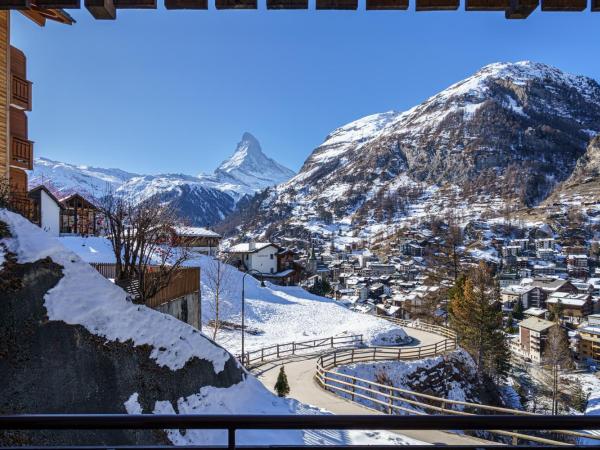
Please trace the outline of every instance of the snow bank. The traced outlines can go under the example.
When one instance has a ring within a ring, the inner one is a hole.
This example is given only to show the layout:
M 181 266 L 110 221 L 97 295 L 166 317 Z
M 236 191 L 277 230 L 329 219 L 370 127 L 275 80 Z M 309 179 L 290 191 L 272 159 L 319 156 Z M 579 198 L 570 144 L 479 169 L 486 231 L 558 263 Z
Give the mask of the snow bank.
M 447 355 L 423 359 L 416 361 L 380 361 L 369 363 L 358 363 L 338 367 L 334 371 L 338 373 L 368 380 L 376 381 L 378 377 L 385 377 L 394 387 L 411 391 L 421 392 L 451 400 L 477 402 L 477 378 L 475 365 L 471 357 L 461 349 Z M 373 409 L 382 409 L 378 404 L 367 399 L 357 398 L 357 401 Z M 419 412 L 428 413 L 432 412 L 407 403 L 400 403 L 400 406 Z M 422 397 L 407 397 L 413 400 L 422 401 Z M 452 407 L 457 410 L 463 410 L 459 404 Z M 382 396 L 378 400 L 387 402 L 387 399 Z M 366 383 L 358 382 L 358 386 L 366 386 Z
M 244 381 L 228 388 L 204 387 L 198 393 L 178 400 L 176 406 L 167 401 L 156 402 L 153 411 L 142 411 L 135 392 L 126 403 L 128 411 L 161 414 L 215 414 L 289 415 L 300 414 L 311 415 L 328 414 L 326 411 L 300 403 L 295 400 L 276 397 L 271 393 L 254 377 L 249 377 Z M 237 432 L 236 439 L 242 445 L 266 446 L 271 445 L 389 445 L 423 444 L 423 443 L 391 432 L 371 431 L 343 431 L 331 430 L 327 431 L 311 430 L 241 430 Z M 224 445 L 227 441 L 227 432 L 223 430 L 167 430 L 169 438 L 175 445 Z
M 251 276 L 245 276 L 245 323 L 255 332 L 246 334 L 246 350 L 252 350 L 276 344 L 309 340 L 334 336 L 345 336 L 362 334 L 364 343 L 368 345 L 397 345 L 409 340 L 404 330 L 386 320 L 352 311 L 332 299 L 314 295 L 299 287 L 294 286 L 286 287 L 266 283 L 266 287 L 261 287 L 260 282 Z M 241 324 L 241 297 L 243 273 L 227 265 L 226 288 L 222 292 L 221 319 L 237 324 Z M 199 255 L 187 264 L 201 267 L 202 281 L 201 285 L 203 302 L 202 314 L 204 323 L 214 319 L 214 294 L 211 281 L 211 273 L 215 273 L 215 261 L 210 257 Z M 239 331 L 220 330 L 216 340 L 233 353 L 241 351 L 241 340 Z
M 126 301 L 126 294 L 123 290 L 104 278 L 92 267 L 66 248 L 61 243 L 22 217 L 0 209 L 0 221 L 4 221 L 10 226 L 13 237 L 4 240 L 9 250 L 16 253 L 20 263 L 33 262 L 46 257 L 63 266 L 64 275 L 57 285 L 47 293 L 44 299 L 49 319 L 83 326 L 91 333 L 113 341 L 125 342 L 132 341 L 136 346 L 147 345 L 152 347 L 151 357 L 160 365 L 175 370 L 182 368 L 191 358 L 196 357 L 212 362 L 216 374 L 221 372 L 230 356 L 225 350 L 217 346 L 195 329 L 172 317 L 143 306 Z

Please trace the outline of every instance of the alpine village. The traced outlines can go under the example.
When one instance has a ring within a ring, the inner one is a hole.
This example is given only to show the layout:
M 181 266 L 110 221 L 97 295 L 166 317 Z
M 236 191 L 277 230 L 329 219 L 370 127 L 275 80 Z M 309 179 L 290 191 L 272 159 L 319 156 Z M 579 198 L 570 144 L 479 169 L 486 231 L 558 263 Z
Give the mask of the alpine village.
M 375 113 L 333 129 L 295 171 L 276 161 L 280 155 L 249 132 L 222 138 L 232 149 L 214 171 L 197 175 L 138 173 L 79 164 L 84 152 L 69 162 L 43 157 L 45 144 L 27 131 L 29 120 L 44 121 L 35 111 L 36 80 L 30 80 L 27 54 L 10 44 L 11 17 L 25 16 L 33 27 L 78 25 L 65 9 L 80 7 L 78 0 L 3 0 L 0 17 L 0 373 L 5 384 L 0 395 L 0 446 L 7 448 L 157 446 L 290 446 L 444 445 L 450 446 L 598 446 L 600 425 L 592 421 L 600 410 L 600 89 L 598 80 L 535 61 L 491 63 L 406 110 Z M 20 414 L 109 414 L 200 417 L 300 415 L 315 419 L 354 415 L 398 420 L 378 428 L 361 423 L 329 429 L 326 422 L 311 429 L 257 426 L 256 430 L 192 423 L 111 429 L 99 422 L 48 426 L 49 422 L 9 422 Z M 588 418 L 590 426 L 505 427 L 485 416 Z M 505 11 L 507 19 L 528 17 L 538 6 L 538 2 L 467 1 L 466 11 Z M 94 19 L 114 19 L 118 8 L 157 7 L 149 0 L 84 0 Z M 480 420 L 478 428 L 399 426 L 402 420 L 436 419 Z M 584 11 L 586 1 L 543 0 L 541 11 Z M 456 9 L 458 3 L 417 1 L 417 10 Z M 317 1 L 317 9 L 356 9 L 353 1 Z M 168 9 L 205 8 L 191 0 L 166 0 Z M 257 7 L 245 1 L 217 0 L 217 9 Z M 367 9 L 404 9 L 409 5 L 367 1 Z M 304 8 L 303 3 L 269 1 L 270 8 Z

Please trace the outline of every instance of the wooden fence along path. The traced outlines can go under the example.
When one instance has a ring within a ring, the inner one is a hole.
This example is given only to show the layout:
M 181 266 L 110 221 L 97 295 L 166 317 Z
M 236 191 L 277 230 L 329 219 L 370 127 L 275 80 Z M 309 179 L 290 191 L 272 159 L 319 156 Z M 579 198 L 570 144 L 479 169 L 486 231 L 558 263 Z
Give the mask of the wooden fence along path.
M 426 357 L 440 356 L 457 348 L 455 332 L 447 328 L 443 335 L 449 338 L 437 343 L 419 347 L 379 347 L 335 350 L 319 357 L 317 364 L 315 378 L 318 384 L 324 389 L 343 398 L 356 402 L 370 409 L 381 410 L 389 414 L 395 413 L 421 415 L 433 414 L 456 415 L 506 414 L 517 415 L 536 415 L 533 413 L 507 408 L 496 407 L 468 402 L 443 398 L 395 387 L 335 371 L 336 367 L 349 364 L 382 361 L 417 360 Z M 567 442 L 554 440 L 558 437 L 574 440 L 580 438 L 588 438 L 600 440 L 600 436 L 596 436 L 582 432 L 563 430 L 549 430 L 553 439 L 523 433 L 498 430 L 486 430 L 491 433 L 512 438 L 513 443 L 517 443 L 519 439 L 544 445 L 570 445 Z M 433 326 L 427 323 L 422 326 Z
M 323 349 L 345 348 L 362 345 L 363 343 L 363 335 L 351 335 L 347 336 L 330 337 L 299 342 L 294 342 L 275 345 L 259 349 L 253 351 L 245 352 L 242 363 L 246 367 L 257 367 L 264 363 L 295 355 L 302 354 L 308 350 Z
M 169 284 L 146 302 L 146 305 L 153 308 L 190 294 L 199 292 L 200 288 L 200 267 L 181 267 L 172 278 Z M 102 275 L 106 278 L 115 280 L 116 276 L 116 265 L 112 263 L 91 263 L 92 266 Z M 152 276 L 152 271 L 157 269 L 159 266 L 148 266 L 148 274 L 145 276 Z

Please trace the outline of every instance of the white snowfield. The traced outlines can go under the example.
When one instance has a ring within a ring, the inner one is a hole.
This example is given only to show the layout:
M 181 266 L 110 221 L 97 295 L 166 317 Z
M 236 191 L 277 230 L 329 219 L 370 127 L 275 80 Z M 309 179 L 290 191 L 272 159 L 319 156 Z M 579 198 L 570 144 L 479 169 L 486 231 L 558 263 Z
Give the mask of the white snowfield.
M 299 287 L 292 286 L 288 287 L 279 286 L 266 282 L 266 287 L 261 287 L 261 282 L 250 276 L 245 276 L 245 325 L 254 333 L 246 333 L 246 351 L 283 343 L 304 341 L 334 336 L 347 336 L 361 334 L 366 345 L 397 345 L 408 339 L 404 330 L 383 319 L 352 311 L 331 299 L 314 295 Z M 227 281 L 221 294 L 221 319 L 241 325 L 241 297 L 243 273 L 228 265 L 223 265 L 226 273 L 224 277 Z M 202 281 L 202 315 L 204 324 L 214 318 L 214 283 L 211 283 L 211 273 L 215 274 L 215 261 L 210 257 L 200 255 L 187 264 L 201 267 Z M 239 331 L 220 329 L 216 341 L 235 354 L 241 352 L 241 336 Z M 205 325 L 205 333 L 213 330 Z
M 245 324 L 252 331 L 246 334 L 246 350 L 252 350 L 273 345 L 337 336 L 346 336 L 362 334 L 366 345 L 394 345 L 406 340 L 407 336 L 404 330 L 382 319 L 352 311 L 331 299 L 314 295 L 299 287 L 283 287 L 266 282 L 266 287 L 261 287 L 261 282 L 250 276 L 245 276 Z M 241 325 L 241 297 L 243 273 L 229 265 L 221 264 L 221 276 L 223 280 L 220 295 L 220 320 Z M 102 237 L 76 237 L 70 236 L 57 239 L 86 262 L 115 262 L 109 240 Z M 186 265 L 201 267 L 201 278 L 202 315 L 204 324 L 215 318 L 215 303 L 214 280 L 218 265 L 212 257 L 197 254 Z M 218 332 L 216 341 L 234 354 L 241 352 L 241 333 L 237 330 L 223 329 Z M 212 337 L 212 328 L 204 325 L 203 332 Z
M 13 237 L 0 241 L 16 254 L 20 263 L 32 262 L 47 257 L 64 267 L 63 276 L 57 285 L 47 293 L 44 300 L 50 319 L 83 326 L 90 332 L 108 340 L 123 342 L 130 340 L 136 345 L 149 344 L 153 349 L 151 356 L 160 365 L 176 370 L 184 366 L 187 361 L 194 357 L 211 361 L 216 372 L 221 372 L 230 355 L 192 327 L 169 316 L 145 307 L 127 302 L 125 292 L 105 279 L 77 255 L 65 248 L 62 244 L 20 216 L 0 209 L 0 221 L 8 223 Z M 243 381 L 228 388 L 203 387 L 195 394 L 178 400 L 176 405 L 166 401 L 157 401 L 152 411 L 142 410 L 137 393 L 133 392 L 122 408 L 130 414 L 247 414 L 266 415 L 329 414 L 323 410 L 306 405 L 292 399 L 279 398 L 270 392 L 253 376 L 248 374 Z M 395 433 L 379 431 L 319 431 L 297 430 L 267 431 L 243 430 L 237 433 L 237 441 L 243 445 L 395 445 L 424 443 Z M 227 441 L 226 430 L 169 430 L 167 435 L 174 445 L 224 445 Z M 305 308 L 315 313 L 319 308 L 308 308 L 309 299 L 297 303 L 289 293 L 287 299 L 273 293 L 274 289 L 268 287 L 270 294 L 260 302 L 262 306 L 277 297 L 281 305 L 298 303 L 296 311 Z M 274 318 L 262 321 L 274 332 L 272 336 L 292 336 L 278 331 Z M 256 307 L 248 309 L 254 317 L 259 317 L 260 310 L 276 314 L 276 309 Z M 326 320 L 330 314 L 340 313 L 341 307 L 332 304 L 323 311 Z M 257 284 L 251 279 L 246 282 L 252 297 L 256 297 Z M 289 316 L 280 321 L 279 328 L 290 326 Z M 317 306 L 323 300 L 316 296 L 312 301 Z M 294 321 L 303 321 L 307 315 L 299 315 Z M 327 334 L 323 327 L 317 332 Z M 357 316 L 353 322 L 360 322 Z

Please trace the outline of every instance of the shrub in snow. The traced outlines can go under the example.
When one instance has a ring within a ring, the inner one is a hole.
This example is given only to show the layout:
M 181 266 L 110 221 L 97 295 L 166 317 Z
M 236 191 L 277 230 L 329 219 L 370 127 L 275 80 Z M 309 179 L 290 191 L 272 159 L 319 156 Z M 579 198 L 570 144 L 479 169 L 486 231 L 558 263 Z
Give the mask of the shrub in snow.
M 274 387 L 279 397 L 284 397 L 288 395 L 290 391 L 290 387 L 288 381 L 287 376 L 284 369 L 284 366 L 281 366 L 277 381 Z

